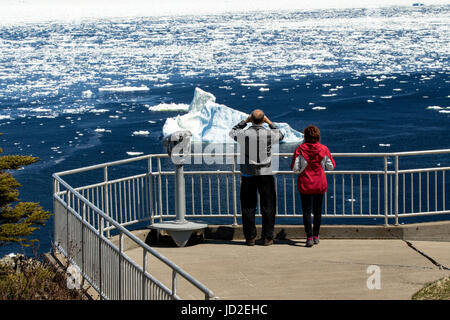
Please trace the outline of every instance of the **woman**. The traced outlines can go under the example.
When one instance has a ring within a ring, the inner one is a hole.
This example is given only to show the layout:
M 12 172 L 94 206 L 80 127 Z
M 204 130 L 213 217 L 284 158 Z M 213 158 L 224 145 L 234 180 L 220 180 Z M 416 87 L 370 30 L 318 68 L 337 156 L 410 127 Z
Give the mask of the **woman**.
M 297 188 L 301 197 L 304 227 L 307 237 L 306 246 L 309 247 L 319 243 L 319 234 L 321 219 L 323 196 L 327 189 L 327 181 L 324 169 L 333 170 L 335 167 L 335 162 L 328 148 L 324 145 L 320 144 L 320 131 L 315 125 L 309 125 L 304 131 L 304 142 L 298 146 L 294 153 L 291 168 L 294 172 L 299 173 L 297 181 Z M 314 224 L 312 227 L 311 214 L 314 214 Z

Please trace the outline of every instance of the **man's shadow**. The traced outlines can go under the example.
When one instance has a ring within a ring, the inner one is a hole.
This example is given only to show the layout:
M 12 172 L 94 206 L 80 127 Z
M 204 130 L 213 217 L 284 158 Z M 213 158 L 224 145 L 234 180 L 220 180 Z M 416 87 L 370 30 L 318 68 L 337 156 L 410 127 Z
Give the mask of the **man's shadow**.
M 287 235 L 284 229 L 281 229 L 275 236 L 274 238 L 276 242 L 276 244 L 289 245 L 299 247 L 306 247 L 306 239 L 305 241 L 301 240 L 295 240 L 289 239 L 288 240 Z

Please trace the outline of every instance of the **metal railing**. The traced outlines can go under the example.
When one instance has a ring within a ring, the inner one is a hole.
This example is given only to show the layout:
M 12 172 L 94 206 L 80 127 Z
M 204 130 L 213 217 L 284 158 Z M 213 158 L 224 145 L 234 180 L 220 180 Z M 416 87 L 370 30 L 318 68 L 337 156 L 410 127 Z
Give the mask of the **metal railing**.
M 156 299 L 163 300 L 180 299 L 177 285 L 179 277 L 183 278 L 201 292 L 206 300 L 215 296 L 211 291 L 175 264 L 142 241 L 70 186 L 56 174 L 54 174 L 54 222 L 55 248 L 61 252 L 78 270 L 84 278 L 100 295 L 104 299 L 126 300 L 147 299 Z M 148 272 L 148 259 L 150 255 L 162 262 L 171 270 L 171 288 L 169 288 Z M 142 267 L 124 253 L 124 237 L 126 237 L 142 248 Z M 118 231 L 119 236 L 118 247 L 105 236 L 105 224 Z M 107 192 L 104 200 L 108 203 Z
M 167 154 L 148 155 L 61 172 L 54 174 L 55 241 L 59 250 L 72 260 L 86 278 L 105 298 L 116 299 L 158 298 L 177 299 L 177 275 L 182 276 L 201 291 L 207 299 L 213 296 L 212 292 L 174 264 L 129 232 L 125 227 L 144 221 L 153 222 L 175 217 L 173 166 Z M 324 198 L 324 218 L 346 218 L 380 219 L 386 226 L 391 218 L 396 226 L 400 219 L 410 217 L 449 214 L 450 205 L 446 196 L 450 181 L 449 166 L 441 166 L 440 163 L 450 163 L 450 149 L 425 151 L 390 153 L 333 153 L 339 170 L 326 172 L 328 181 L 328 190 Z M 186 218 L 199 219 L 208 219 L 212 222 L 224 219 L 235 225 L 239 223 L 240 213 L 239 197 L 240 187 L 240 172 L 238 168 L 238 153 L 225 154 L 191 154 L 193 165 L 185 165 L 186 187 Z M 274 171 L 277 196 L 277 218 L 301 218 L 299 194 L 296 190 L 296 174 L 289 170 Z M 173 270 L 172 289 L 168 288 L 147 272 L 147 255 L 153 255 Z M 139 266 L 124 254 L 123 243 L 124 235 L 143 248 L 143 267 Z M 288 170 L 292 153 L 275 154 L 280 160 L 280 168 Z M 355 168 L 355 159 L 370 161 L 356 170 L 340 170 L 348 159 L 347 167 Z M 424 168 L 418 168 L 424 157 L 436 156 L 430 161 L 435 165 Z M 120 238 L 118 248 L 110 240 L 111 232 L 116 232 Z M 216 162 L 206 165 L 201 160 L 205 157 L 214 157 Z M 70 179 L 83 174 L 87 175 L 70 183 L 61 178 Z M 400 169 L 400 158 L 405 166 L 414 167 Z M 82 182 L 81 186 L 71 187 Z

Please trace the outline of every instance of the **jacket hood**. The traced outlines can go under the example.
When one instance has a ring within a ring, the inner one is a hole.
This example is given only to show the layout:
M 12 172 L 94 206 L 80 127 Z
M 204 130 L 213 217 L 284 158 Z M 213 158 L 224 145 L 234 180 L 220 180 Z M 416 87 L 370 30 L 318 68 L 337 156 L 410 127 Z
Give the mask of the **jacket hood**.
M 315 157 L 313 156 L 319 155 L 322 159 L 325 155 L 325 151 L 322 145 L 318 142 L 314 143 L 304 143 L 299 146 L 300 149 L 305 160 L 308 161 L 313 158 Z

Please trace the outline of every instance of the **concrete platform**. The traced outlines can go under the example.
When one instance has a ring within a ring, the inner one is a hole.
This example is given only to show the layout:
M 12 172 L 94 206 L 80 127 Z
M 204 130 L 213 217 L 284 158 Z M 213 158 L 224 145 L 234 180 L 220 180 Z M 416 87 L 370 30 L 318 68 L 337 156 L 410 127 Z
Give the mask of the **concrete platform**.
M 305 247 L 305 242 L 301 239 L 277 240 L 273 246 L 246 246 L 243 240 L 214 240 L 208 239 L 203 243 L 180 248 L 164 245 L 153 245 L 159 252 L 171 260 L 208 287 L 220 299 L 236 299 L 240 300 L 253 299 L 295 300 L 300 299 L 410 299 L 412 295 L 428 283 L 450 275 L 450 271 L 439 267 L 426 257 L 427 253 L 446 268 L 450 268 L 450 242 L 438 242 L 420 241 L 412 242 L 424 251 L 420 253 L 403 240 L 322 239 L 319 245 L 309 248 Z M 148 263 L 149 272 L 170 288 L 171 282 L 171 274 L 163 264 L 151 257 Z M 179 280 L 179 295 L 185 299 L 203 299 L 202 295 L 186 281 Z M 367 279 L 372 275 L 366 272 L 370 265 L 377 265 L 380 269 L 381 289 L 367 289 Z M 142 265 L 142 250 L 136 247 L 127 249 L 126 253 L 138 263 Z

